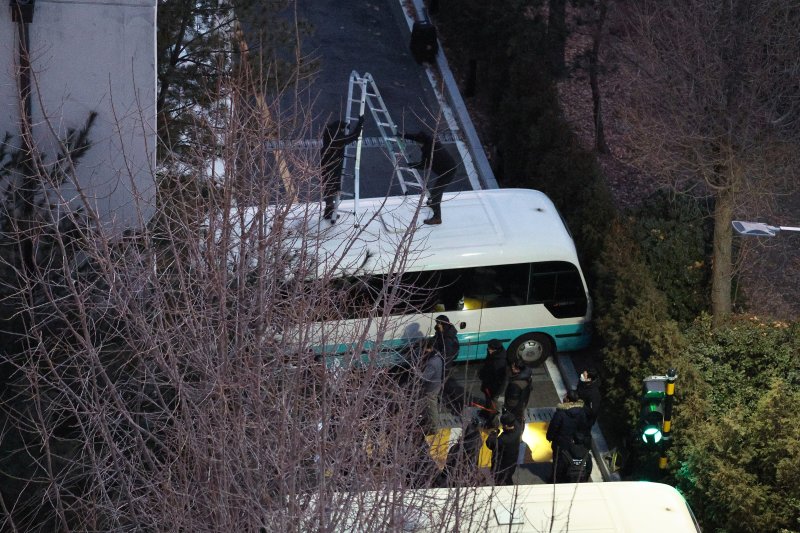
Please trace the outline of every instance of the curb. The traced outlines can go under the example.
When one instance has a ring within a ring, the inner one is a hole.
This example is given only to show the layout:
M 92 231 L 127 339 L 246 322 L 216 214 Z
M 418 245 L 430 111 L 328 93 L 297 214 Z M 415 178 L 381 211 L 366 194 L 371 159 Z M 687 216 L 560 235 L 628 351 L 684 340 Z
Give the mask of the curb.
M 476 175 L 471 181 L 474 189 L 495 189 L 499 187 L 469 114 L 446 58 L 443 50 L 440 46 L 436 58 L 436 65 L 444 90 L 445 103 L 453 115 L 462 134 L 463 142 L 466 146 L 466 154 L 462 150 L 462 155 L 468 155 L 471 161 L 464 161 L 467 168 L 473 167 Z M 409 39 L 415 17 L 409 8 L 408 3 L 401 0 L 399 4 L 406 19 Z M 429 19 L 423 0 L 413 0 L 411 3 L 418 19 Z M 425 66 L 430 79 L 432 66 Z

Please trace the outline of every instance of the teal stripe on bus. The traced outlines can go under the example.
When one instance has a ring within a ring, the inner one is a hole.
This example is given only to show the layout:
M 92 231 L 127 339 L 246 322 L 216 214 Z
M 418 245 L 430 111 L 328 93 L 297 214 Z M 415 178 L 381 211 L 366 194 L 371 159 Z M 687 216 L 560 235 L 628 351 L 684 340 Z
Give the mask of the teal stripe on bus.
M 456 361 L 466 361 L 483 359 L 487 353 L 485 347 L 491 339 L 499 339 L 506 348 L 519 336 L 529 333 L 542 333 L 548 335 L 555 343 L 557 352 L 573 351 L 583 349 L 589 346 L 591 339 L 591 328 L 586 324 L 570 324 L 570 325 L 487 331 L 457 335 L 462 348 Z M 396 339 L 385 340 L 381 349 L 375 355 L 374 360 L 370 359 L 369 352 L 373 350 L 374 343 L 370 341 L 365 341 L 360 357 L 352 353 L 350 363 L 359 366 L 374 363 L 381 365 L 400 364 L 404 362 L 405 354 L 409 348 L 424 338 Z M 335 345 L 327 345 L 316 351 L 332 355 L 336 354 L 339 364 L 346 363 L 342 358 L 356 347 L 356 343 L 348 344 L 342 343 Z

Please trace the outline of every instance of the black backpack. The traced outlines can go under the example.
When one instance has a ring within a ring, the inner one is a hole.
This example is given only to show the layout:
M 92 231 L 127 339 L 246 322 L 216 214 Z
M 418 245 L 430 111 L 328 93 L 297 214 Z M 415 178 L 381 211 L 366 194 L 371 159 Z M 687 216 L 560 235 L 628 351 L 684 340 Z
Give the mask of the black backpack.
M 585 447 L 579 444 L 574 444 L 567 448 L 563 448 L 559 450 L 558 463 L 558 473 L 556 481 L 570 483 L 585 482 L 589 480 L 591 473 L 593 464 L 591 455 Z

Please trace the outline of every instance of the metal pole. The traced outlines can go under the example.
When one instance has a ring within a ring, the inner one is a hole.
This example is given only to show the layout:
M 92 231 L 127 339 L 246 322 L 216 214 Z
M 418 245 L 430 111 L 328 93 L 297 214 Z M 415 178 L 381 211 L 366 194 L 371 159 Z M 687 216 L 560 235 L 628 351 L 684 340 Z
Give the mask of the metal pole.
M 674 398 L 674 394 L 675 382 L 677 378 L 677 373 L 675 369 L 668 369 L 665 391 L 664 412 L 664 417 L 662 431 L 661 454 L 659 460 L 659 469 L 664 470 L 667 466 L 667 455 L 671 442 L 671 426 L 672 410 Z

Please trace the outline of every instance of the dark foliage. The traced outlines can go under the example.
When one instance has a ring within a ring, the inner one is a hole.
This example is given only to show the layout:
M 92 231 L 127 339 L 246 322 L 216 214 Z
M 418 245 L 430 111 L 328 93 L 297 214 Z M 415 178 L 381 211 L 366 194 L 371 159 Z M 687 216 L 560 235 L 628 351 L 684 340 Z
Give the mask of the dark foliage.
M 710 281 L 711 268 L 710 263 L 713 228 L 709 209 L 693 197 L 677 196 L 666 191 L 658 191 L 630 215 L 630 225 L 634 238 L 641 248 L 644 259 L 656 285 L 665 295 L 671 318 L 685 324 L 690 322 L 709 307 Z

